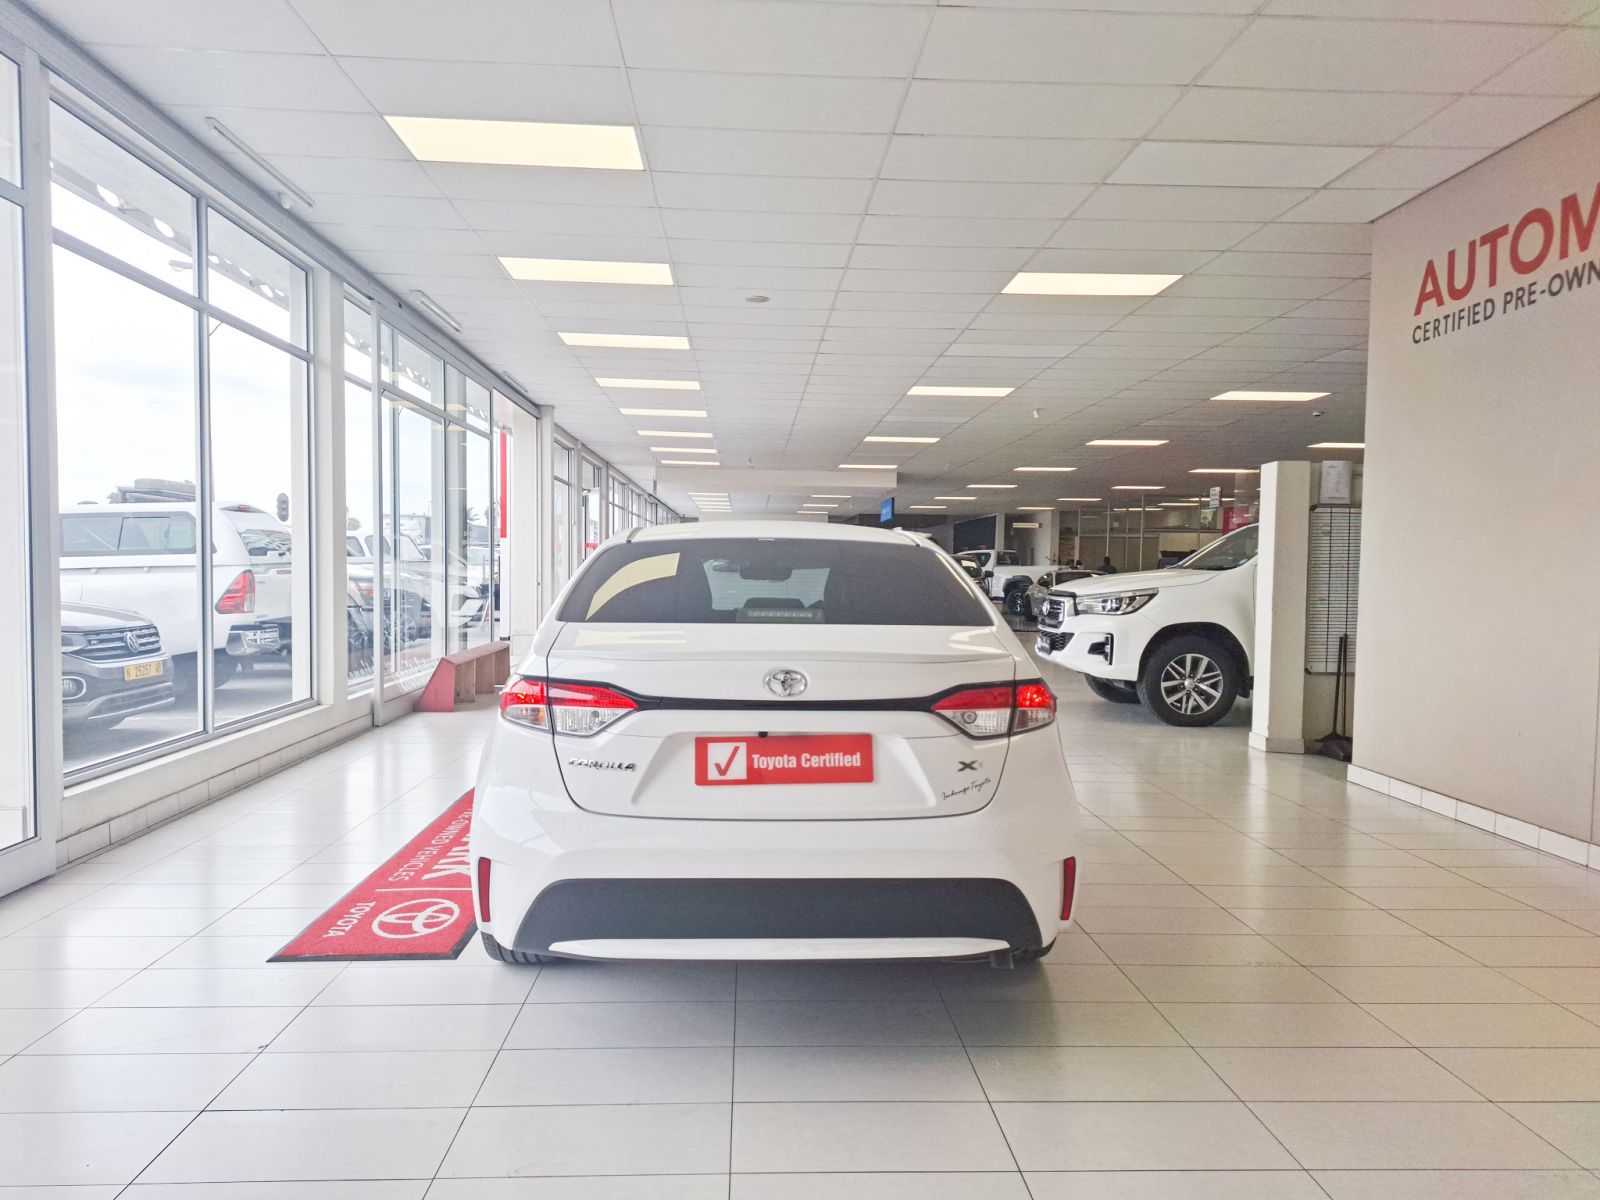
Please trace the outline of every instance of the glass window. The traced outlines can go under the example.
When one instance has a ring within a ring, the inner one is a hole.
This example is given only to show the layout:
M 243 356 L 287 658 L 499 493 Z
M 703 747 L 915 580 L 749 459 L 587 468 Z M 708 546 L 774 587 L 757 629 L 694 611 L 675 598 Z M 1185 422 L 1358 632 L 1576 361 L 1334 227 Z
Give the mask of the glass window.
M 344 302 L 343 311 L 344 335 L 343 368 L 346 375 L 358 380 L 370 382 L 372 378 L 373 336 L 373 319 L 371 313 L 347 298 Z
M 553 479 L 550 531 L 553 559 L 554 587 L 557 592 L 569 581 L 571 571 L 570 537 L 572 514 L 571 498 L 572 492 L 571 481 L 572 452 L 570 448 L 553 442 Z
M 25 377 L 23 367 L 21 212 L 14 204 L 0 200 L 0 364 L 7 364 L 0 372 L 0 502 L 10 518 L 0 522 L 0 656 L 13 665 L 31 662 L 31 638 L 27 527 L 27 441 Z M 36 817 L 33 788 L 32 686 L 28 671 L 14 667 L 0 673 L 0 753 L 10 768 L 0 774 L 0 850 L 35 837 Z M 0 71 L 0 88 L 10 87 L 14 116 L 15 74 L 13 67 L 9 84 Z
M 213 564 L 212 642 L 217 648 L 214 710 L 218 724 L 236 721 L 311 696 L 311 652 L 310 648 L 311 582 L 307 380 L 307 363 L 232 326 L 213 323 L 210 334 L 210 438 L 214 513 L 212 523 Z
M 90 552 L 66 554 L 61 563 L 63 693 L 61 701 L 66 767 L 72 773 L 197 732 L 203 727 L 197 656 L 209 648 L 202 630 L 199 577 L 193 535 L 197 471 L 196 313 L 183 305 L 59 247 L 54 252 L 55 397 L 58 420 L 58 478 L 64 536 L 71 530 L 71 547 L 91 547 Z
M 349 694 L 355 695 L 371 686 L 374 668 L 373 650 L 376 627 L 374 616 L 374 570 L 370 539 L 378 528 L 374 504 L 373 394 L 367 382 L 345 381 L 345 526 L 347 533 L 347 585 L 346 608 L 347 676 Z
M 449 557 L 441 543 L 444 522 L 443 423 L 410 402 L 385 397 L 383 519 L 387 547 L 399 548 L 387 555 L 384 624 L 385 696 L 400 695 L 423 686 L 444 649 L 448 603 L 446 565 Z
M 60 107 L 51 105 L 52 219 L 57 230 L 72 236 L 170 286 L 189 292 L 195 292 L 194 259 L 195 200 L 181 187 Z
M 281 340 L 302 347 L 306 346 L 306 274 L 301 268 L 257 238 L 213 210 L 207 210 L 207 286 L 209 303 Z
M 582 460 L 581 509 L 582 537 L 579 556 L 580 560 L 587 558 L 603 539 L 602 518 L 601 470 L 598 464 L 586 459 Z
M 443 373 L 444 369 L 442 360 L 397 332 L 394 336 L 395 348 L 393 367 L 385 364 L 384 378 L 407 395 L 440 408 L 444 384 Z
M 582 572 L 560 615 L 561 621 L 696 624 L 719 623 L 981 626 L 992 625 L 992 616 L 944 557 L 915 546 L 806 539 L 686 538 L 669 541 L 635 541 L 610 547 Z M 905 596 L 916 595 L 917 604 L 907 606 Z
M 19 72 L 16 64 L 4 56 L 0 56 L 0 177 L 14 184 L 20 184 Z M 0 224 L 0 236 L 11 237 L 10 227 L 19 220 L 15 212 L 7 214 Z M 6 844 L 0 836 L 0 847 Z M 9 247 L 5 254 L 12 256 Z
M 453 425 L 446 427 L 446 525 L 448 529 L 448 648 L 452 650 L 483 643 L 489 639 L 491 560 L 489 539 L 490 483 L 490 440 L 485 436 Z

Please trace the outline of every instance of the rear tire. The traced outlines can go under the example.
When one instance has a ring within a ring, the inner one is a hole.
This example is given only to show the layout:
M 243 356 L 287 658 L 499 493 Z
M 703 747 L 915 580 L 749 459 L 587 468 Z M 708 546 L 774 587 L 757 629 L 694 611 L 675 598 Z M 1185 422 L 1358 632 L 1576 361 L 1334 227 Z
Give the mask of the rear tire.
M 1004 608 L 1010 614 L 1016 616 L 1023 616 L 1027 613 L 1026 586 L 1009 588 L 1004 595 Z
M 501 962 L 520 965 L 530 965 L 549 964 L 558 961 L 556 956 L 546 955 L 535 952 L 520 952 L 504 947 L 486 931 L 480 933 L 484 950 L 489 957 Z
M 1091 675 L 1083 675 L 1088 687 L 1098 697 L 1109 702 L 1121 704 L 1136 704 L 1140 702 L 1137 686 L 1134 682 L 1128 681 L 1102 679 Z
M 1181 635 L 1160 644 L 1150 654 L 1140 676 L 1137 687 L 1139 698 L 1153 714 L 1167 724 L 1182 727 L 1201 727 L 1213 725 L 1230 711 L 1240 691 L 1241 681 L 1240 669 L 1232 654 L 1212 639 L 1201 635 Z

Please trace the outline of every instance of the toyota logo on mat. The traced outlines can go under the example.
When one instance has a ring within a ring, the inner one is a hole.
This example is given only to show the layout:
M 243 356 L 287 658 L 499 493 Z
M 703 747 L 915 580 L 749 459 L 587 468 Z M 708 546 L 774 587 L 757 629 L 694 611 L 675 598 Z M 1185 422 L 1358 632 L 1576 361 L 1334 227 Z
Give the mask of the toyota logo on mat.
M 807 689 L 808 679 L 804 673 L 793 669 L 777 669 L 767 673 L 764 679 L 764 685 L 769 692 L 781 698 L 790 698 L 800 695 Z
M 392 907 L 375 918 L 372 923 L 373 932 L 378 936 L 391 939 L 411 939 L 437 933 L 451 926 L 461 916 L 461 909 L 454 901 L 441 898 L 427 898 L 406 901 Z

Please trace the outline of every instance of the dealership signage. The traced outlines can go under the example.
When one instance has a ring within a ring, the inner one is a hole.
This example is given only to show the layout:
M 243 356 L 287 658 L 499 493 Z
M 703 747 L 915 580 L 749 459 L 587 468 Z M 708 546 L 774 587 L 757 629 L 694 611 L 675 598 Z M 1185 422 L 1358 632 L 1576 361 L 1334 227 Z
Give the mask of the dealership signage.
M 1430 257 L 1420 275 L 1413 312 L 1412 343 L 1419 346 L 1510 314 L 1521 313 L 1586 287 L 1600 287 L 1600 256 L 1588 257 L 1600 218 L 1600 187 L 1599 183 L 1526 210 L 1514 220 L 1502 221 L 1441 256 Z
M 701 786 L 800 784 L 871 782 L 873 778 L 872 736 L 851 734 L 748 737 L 697 737 L 695 748 L 695 782 Z

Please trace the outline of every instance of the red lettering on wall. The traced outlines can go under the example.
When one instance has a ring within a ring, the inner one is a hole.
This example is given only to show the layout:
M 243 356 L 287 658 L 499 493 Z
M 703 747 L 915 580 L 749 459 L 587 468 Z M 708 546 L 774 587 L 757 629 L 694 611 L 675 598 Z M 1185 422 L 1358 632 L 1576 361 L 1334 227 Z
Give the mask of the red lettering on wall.
M 1526 213 L 1518 223 L 1510 241 L 1510 258 L 1513 269 L 1519 274 L 1526 275 L 1538 270 L 1544 263 L 1552 248 L 1555 236 L 1555 222 L 1551 213 L 1545 208 L 1536 208 Z M 1539 233 L 1539 242 L 1537 252 L 1531 256 L 1524 253 L 1524 234 L 1537 226 Z
M 1457 284 L 1457 250 L 1448 251 L 1446 279 L 1448 292 L 1451 299 L 1457 301 L 1464 299 L 1471 291 L 1475 281 L 1477 253 L 1476 240 L 1467 247 L 1465 280 Z
M 1414 311 L 1414 316 L 1420 315 L 1426 303 L 1431 300 L 1436 306 L 1443 307 L 1444 301 L 1436 265 L 1431 259 L 1427 264 Z
M 1588 251 L 1600 213 L 1600 184 L 1597 187 L 1586 214 L 1581 210 L 1578 196 L 1572 193 L 1563 198 L 1560 207 L 1560 258 L 1565 259 L 1574 251 L 1580 253 Z M 1576 234 L 1576 245 L 1571 244 Z
M 1510 228 L 1507 224 L 1479 236 L 1478 242 L 1488 251 L 1487 280 L 1488 286 L 1493 287 L 1498 284 L 1498 265 L 1499 243 L 1509 234 Z

